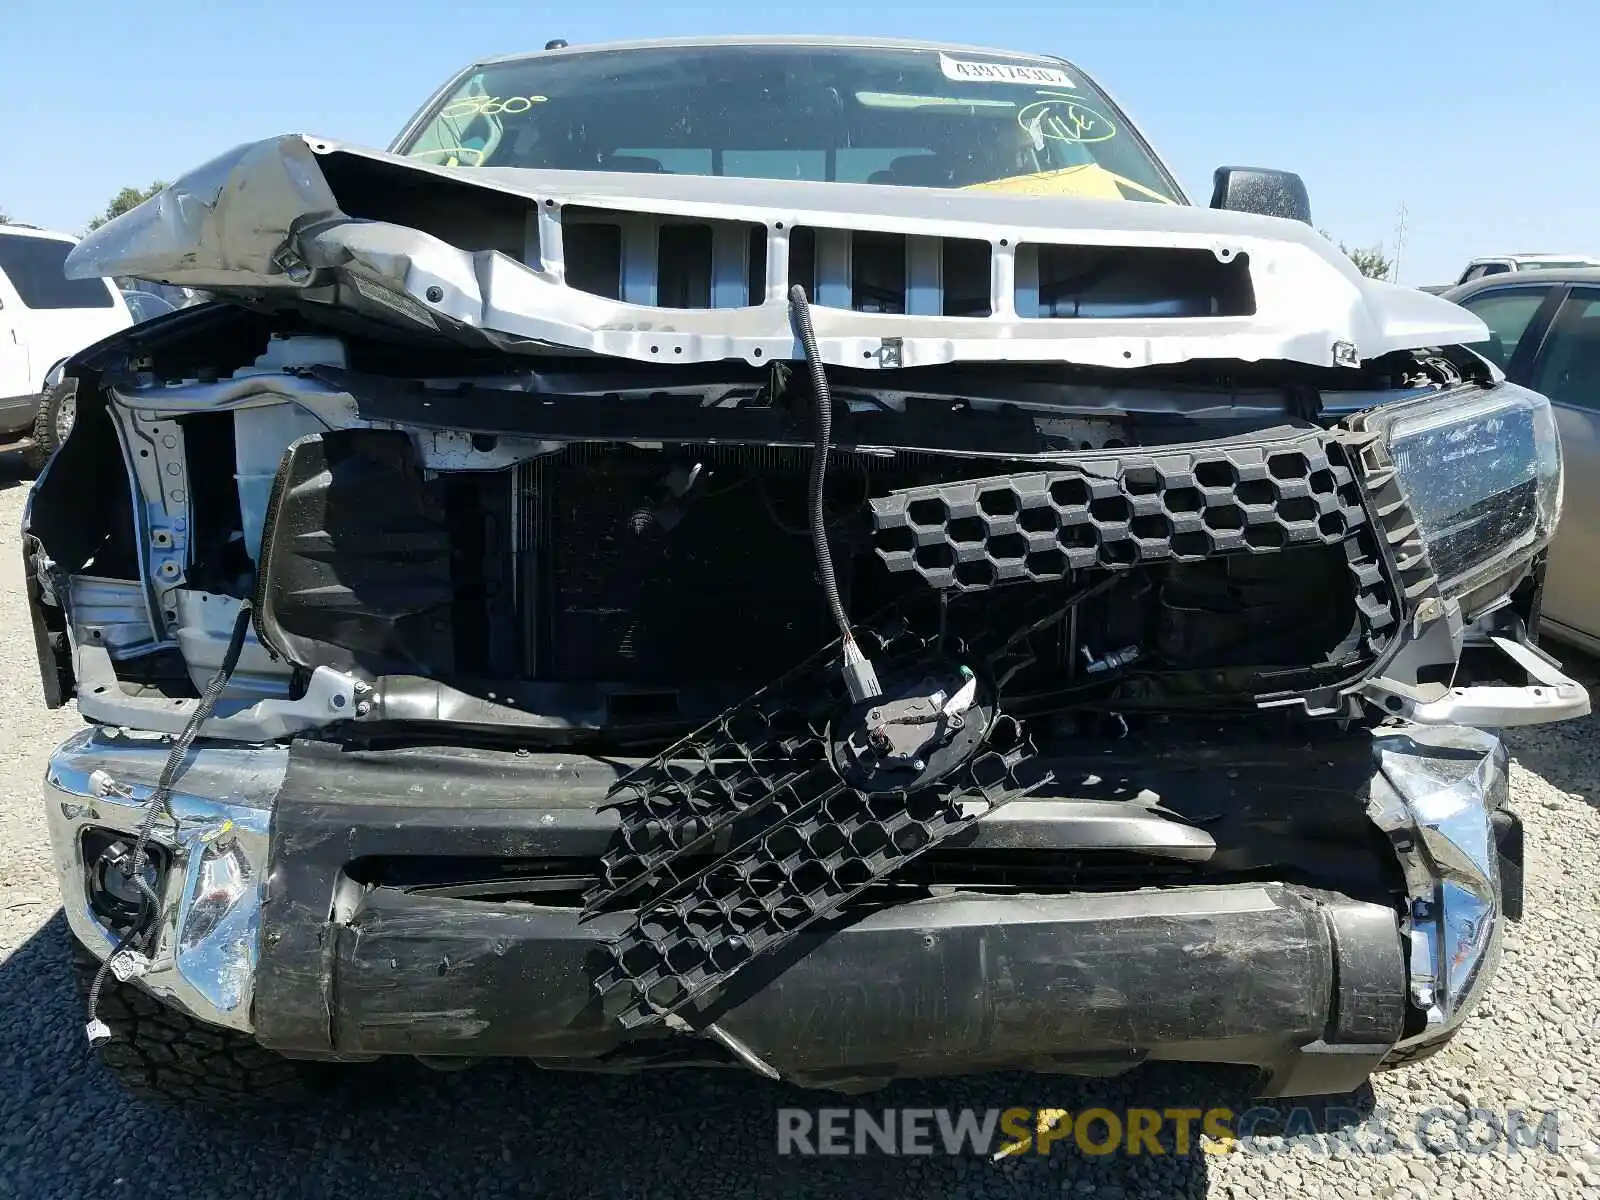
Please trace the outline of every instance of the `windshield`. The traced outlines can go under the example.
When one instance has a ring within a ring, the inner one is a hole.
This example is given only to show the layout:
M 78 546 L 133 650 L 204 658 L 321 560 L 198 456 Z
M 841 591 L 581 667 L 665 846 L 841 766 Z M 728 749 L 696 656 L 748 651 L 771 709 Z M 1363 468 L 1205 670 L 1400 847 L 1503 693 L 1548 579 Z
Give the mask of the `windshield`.
M 739 45 L 716 47 L 663 47 L 534 56 L 477 67 L 419 123 L 398 152 L 438 165 L 644 172 L 982 189 L 1177 203 L 1181 194 L 1126 118 L 1081 73 L 1059 60 L 911 49 Z

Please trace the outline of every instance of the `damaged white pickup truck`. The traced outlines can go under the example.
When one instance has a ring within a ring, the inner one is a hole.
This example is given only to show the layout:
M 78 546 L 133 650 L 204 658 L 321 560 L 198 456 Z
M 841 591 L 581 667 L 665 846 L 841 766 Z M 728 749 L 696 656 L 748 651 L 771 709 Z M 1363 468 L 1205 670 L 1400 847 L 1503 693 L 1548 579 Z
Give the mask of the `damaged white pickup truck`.
M 168 1098 L 234 1099 L 298 1089 L 336 1063 L 410 1054 L 437 1065 L 505 1055 L 565 1069 L 729 1065 L 811 1086 L 859 1090 L 905 1076 L 1010 1068 L 1102 1073 L 1157 1059 L 1250 1065 L 1264 1094 L 1334 1093 L 1445 1044 L 1482 990 L 1521 895 L 1521 844 L 1496 727 L 1583 715 L 1589 697 L 1534 645 L 1544 556 L 1562 501 L 1560 452 L 1549 405 L 1461 346 L 1486 336 L 1478 320 L 1437 297 L 1365 279 L 1315 231 L 1296 176 L 1224 168 L 1209 209 L 1192 206 L 1126 116 L 1076 65 L 1054 58 L 909 43 L 742 39 L 563 48 L 476 64 L 442 87 L 386 153 L 295 135 L 233 149 L 83 241 L 68 270 L 201 287 L 215 300 L 124 331 L 71 360 L 78 420 L 31 494 L 24 541 L 30 606 L 47 703 L 75 701 L 89 725 L 51 758 L 44 792 L 70 927 L 80 943 L 92 1042 L 131 1085 Z

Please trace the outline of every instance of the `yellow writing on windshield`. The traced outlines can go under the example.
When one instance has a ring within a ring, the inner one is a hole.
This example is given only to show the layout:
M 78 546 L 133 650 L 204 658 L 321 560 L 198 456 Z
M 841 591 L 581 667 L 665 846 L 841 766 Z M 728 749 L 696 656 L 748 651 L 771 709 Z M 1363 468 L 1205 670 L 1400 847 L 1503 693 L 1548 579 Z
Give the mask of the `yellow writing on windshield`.
M 1030 135 L 1036 147 L 1042 149 L 1045 141 L 1050 140 L 1080 144 L 1107 141 L 1116 135 L 1116 127 L 1109 118 L 1077 97 L 1061 93 L 1039 93 L 1043 98 L 1025 106 L 1018 112 L 1018 122 Z
M 473 96 L 462 97 L 451 101 L 439 114 L 439 120 L 468 120 L 478 116 L 491 117 L 524 113 L 530 110 L 534 105 L 547 102 L 548 97 L 539 95 L 509 97 Z

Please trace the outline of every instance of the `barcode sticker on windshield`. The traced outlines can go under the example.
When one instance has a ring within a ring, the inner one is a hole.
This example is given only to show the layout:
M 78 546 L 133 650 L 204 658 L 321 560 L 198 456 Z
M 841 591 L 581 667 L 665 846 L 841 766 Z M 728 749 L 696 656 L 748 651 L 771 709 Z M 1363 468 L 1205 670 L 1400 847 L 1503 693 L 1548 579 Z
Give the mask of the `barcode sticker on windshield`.
M 1010 63 L 959 59 L 940 53 L 941 70 L 946 78 L 958 81 L 971 81 L 1040 84 L 1068 88 L 1074 86 L 1065 72 L 1055 68 Z

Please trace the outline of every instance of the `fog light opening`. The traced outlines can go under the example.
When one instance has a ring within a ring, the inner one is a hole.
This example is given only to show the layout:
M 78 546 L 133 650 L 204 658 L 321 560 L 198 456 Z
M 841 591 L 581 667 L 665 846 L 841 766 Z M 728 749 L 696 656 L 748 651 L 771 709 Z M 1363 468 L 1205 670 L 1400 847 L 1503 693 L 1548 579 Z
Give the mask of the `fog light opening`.
M 86 891 L 90 908 L 103 924 L 119 935 L 137 926 L 148 899 L 140 884 L 156 896 L 160 895 L 167 864 L 167 856 L 157 847 L 148 847 L 138 880 L 130 873 L 134 849 L 132 837 L 111 831 L 88 829 L 83 832 L 83 860 L 86 865 Z

